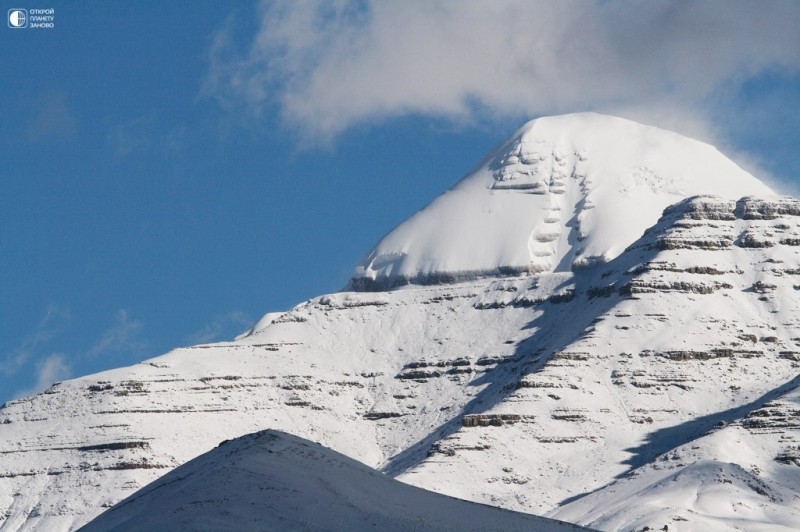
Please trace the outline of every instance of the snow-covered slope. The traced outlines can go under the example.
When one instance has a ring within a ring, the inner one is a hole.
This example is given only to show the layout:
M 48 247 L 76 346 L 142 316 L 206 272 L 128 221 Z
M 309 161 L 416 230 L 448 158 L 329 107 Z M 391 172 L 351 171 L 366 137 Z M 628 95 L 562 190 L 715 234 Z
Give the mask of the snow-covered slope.
M 465 417 L 461 428 L 438 440 L 429 456 L 401 473 L 402 480 L 453 495 L 543 513 L 580 499 L 621 477 L 639 474 L 642 467 L 658 468 L 664 457 L 715 429 L 715 424 L 753 415 L 768 401 L 797 386 L 796 374 L 800 355 L 800 277 L 800 203 L 796 200 L 728 200 L 697 196 L 667 209 L 660 222 L 624 253 L 606 265 L 577 273 L 563 281 L 557 304 L 537 302 L 541 276 L 533 281 L 511 280 L 490 282 L 480 306 L 529 305 L 541 311 L 526 328 L 531 332 L 517 377 Z M 776 482 L 795 495 L 770 501 L 780 511 L 739 513 L 739 524 L 773 526 L 784 521 L 800 527 L 800 516 L 793 510 L 800 487 L 796 464 L 777 459 L 796 444 L 797 428 L 793 422 L 761 436 L 770 442 L 759 454 L 732 447 L 724 458 L 758 474 L 763 482 Z M 619 521 L 604 521 L 580 512 L 554 513 L 560 518 L 609 529 L 626 528 L 633 512 L 639 524 L 662 527 L 667 522 L 651 522 L 667 507 L 683 529 L 724 529 L 731 523 L 719 518 L 713 527 L 684 506 L 691 500 L 653 496 L 659 506 L 637 505 L 629 493 L 618 500 L 627 512 Z M 508 483 L 525 484 L 533 480 L 550 486 L 546 493 L 509 488 Z M 719 460 L 719 453 L 688 454 L 698 460 Z M 442 486 L 441 478 L 458 475 L 462 481 Z M 607 511 L 604 498 L 595 511 Z M 498 466 L 509 468 L 506 474 L 498 474 Z M 605 493 L 621 493 L 610 485 Z
M 188 462 L 109 509 L 85 527 L 85 531 L 143 531 L 296 530 L 327 530 L 434 531 L 453 530 L 566 532 L 584 530 L 575 525 L 450 498 L 398 482 L 358 462 L 315 443 L 282 432 L 267 430 L 223 443 L 220 447 Z
M 514 356 L 513 338 L 517 337 L 530 315 L 523 309 L 470 310 L 472 301 L 482 287 L 466 286 L 375 294 L 344 293 L 318 297 L 276 317 L 261 331 L 235 342 L 183 348 L 137 365 L 64 382 L 34 397 L 8 403 L 0 412 L 0 512 L 3 529 L 72 529 L 173 468 L 214 447 L 221 441 L 266 428 L 277 428 L 316 441 L 376 468 L 449 423 L 458 423 L 465 404 L 483 388 L 473 381 L 496 365 L 495 357 Z
M 706 426 L 713 423 L 713 428 L 686 443 L 676 441 L 674 448 L 605 487 L 554 512 L 559 518 L 580 521 L 605 530 L 650 527 L 657 530 L 664 524 L 680 529 L 692 527 L 697 530 L 736 528 L 743 530 L 797 530 L 800 522 L 800 446 L 798 440 L 800 429 L 800 378 L 796 377 L 786 385 L 742 407 L 718 413 L 703 421 Z
M 580 143 L 565 136 L 564 144 L 577 147 L 617 135 L 611 145 L 631 155 L 630 165 L 595 173 L 592 211 L 623 217 L 626 227 L 595 218 L 579 236 L 572 216 L 545 223 L 559 229 L 559 238 L 535 244 L 552 245 L 552 265 L 536 274 L 494 257 L 488 269 L 458 266 L 445 275 L 420 267 L 406 277 L 377 276 L 354 284 L 374 290 L 401 279 L 440 284 L 410 285 L 391 291 L 351 291 L 317 297 L 287 312 L 269 314 L 237 341 L 176 350 L 138 365 L 64 382 L 37 396 L 9 403 L 0 410 L 0 530 L 75 528 L 158 477 L 225 440 L 262 429 L 279 429 L 316 441 L 411 484 L 461 498 L 611 529 L 640 527 L 698 530 L 784 526 L 800 528 L 795 499 L 800 492 L 794 391 L 800 356 L 800 202 L 791 198 L 739 196 L 763 193 L 767 189 L 709 147 L 647 127 L 642 135 L 618 133 L 616 119 L 581 114 L 554 120 L 613 124 L 605 135 L 601 128 Z M 713 184 L 715 196 L 673 197 L 665 211 L 630 215 L 650 198 L 661 197 L 646 178 L 634 194 L 625 184 L 631 167 L 657 168 L 660 177 L 684 155 L 667 147 L 686 144 L 708 153 L 687 158 L 685 174 Z M 580 188 L 581 172 L 568 172 L 564 186 L 550 185 L 545 194 L 528 194 L 524 188 L 474 192 L 490 203 L 499 194 L 517 195 L 541 219 L 559 211 L 537 201 L 559 201 Z M 421 226 L 410 242 L 423 241 L 471 216 L 441 214 L 440 228 Z M 733 506 L 740 493 L 751 493 L 750 509 L 708 510 L 721 492 Z M 752 421 L 773 415 L 777 425 L 754 434 Z M 495 248 L 494 239 L 473 241 L 476 257 Z M 637 163 L 631 144 L 651 146 Z M 697 498 L 678 496 L 678 484 L 696 490 Z M 579 261 L 581 268 L 568 267 L 577 259 L 602 255 L 603 261 Z M 501 212 L 507 232 L 516 234 L 517 226 Z M 769 486 L 766 496 L 745 486 Z M 617 248 L 598 244 L 619 236 Z M 600 198 L 615 208 L 602 211 Z M 737 439 L 747 445 L 725 447 Z M 599 156 L 586 152 L 584 163 Z
M 771 190 L 719 153 L 714 147 L 691 139 L 624 119 L 590 113 L 539 118 L 526 124 L 472 172 L 439 198 L 390 232 L 369 252 L 355 270 L 350 286 L 360 290 L 379 290 L 410 283 L 427 284 L 502 275 L 562 271 L 613 259 L 655 222 L 664 208 L 686 196 L 712 194 L 735 198 L 750 194 L 772 194 Z

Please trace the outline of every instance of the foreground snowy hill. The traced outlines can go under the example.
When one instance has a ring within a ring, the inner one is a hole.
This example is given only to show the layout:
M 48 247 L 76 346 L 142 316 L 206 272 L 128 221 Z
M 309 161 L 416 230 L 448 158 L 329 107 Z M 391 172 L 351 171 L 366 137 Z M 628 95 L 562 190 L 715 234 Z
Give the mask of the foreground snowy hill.
M 464 211 L 440 199 L 384 238 L 355 272 L 349 291 L 317 297 L 286 312 L 268 314 L 237 341 L 180 349 L 140 364 L 60 383 L 36 397 L 10 402 L 0 410 L 0 529 L 64 530 L 79 526 L 151 481 L 230 438 L 272 427 L 311 439 L 416 486 L 466 499 L 606 529 L 728 530 L 800 526 L 796 379 L 800 358 L 800 201 L 766 195 L 770 190 L 707 145 L 616 118 L 582 114 L 544 119 L 527 125 L 465 179 Z M 505 175 L 503 167 L 520 164 L 521 144 L 537 146 L 529 173 Z M 476 219 L 494 228 L 467 243 L 460 233 Z M 535 174 L 546 185 L 508 186 Z M 447 230 L 467 249 L 445 246 Z M 458 198 L 459 185 L 442 197 Z
M 113 530 L 119 531 L 282 530 L 327 530 L 434 531 L 455 530 L 565 532 L 583 530 L 574 525 L 454 499 L 403 484 L 375 471 L 356 461 L 319 445 L 285 433 L 268 430 L 223 443 L 220 447 L 188 462 L 118 504 L 87 525 L 85 532 Z

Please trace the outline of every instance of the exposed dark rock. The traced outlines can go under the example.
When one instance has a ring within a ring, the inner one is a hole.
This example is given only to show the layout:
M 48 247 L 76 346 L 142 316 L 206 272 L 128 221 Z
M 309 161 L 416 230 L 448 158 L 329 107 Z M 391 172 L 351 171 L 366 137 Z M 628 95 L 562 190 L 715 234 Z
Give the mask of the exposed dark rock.
M 568 302 L 573 300 L 575 294 L 575 290 L 571 288 L 564 290 L 561 292 L 551 295 L 548 299 L 548 301 L 555 304 Z
M 122 381 L 117 384 L 117 389 L 114 393 L 115 396 L 125 396 L 131 394 L 140 394 L 147 393 L 144 387 L 144 383 L 140 381 L 127 380 L 129 381 Z
M 455 456 L 456 451 L 466 450 L 469 451 L 482 451 L 490 449 L 492 447 L 488 444 L 464 445 L 447 441 L 443 442 L 438 442 L 432 445 L 427 454 L 431 456 L 435 454 L 442 454 L 446 456 Z
M 778 285 L 762 282 L 764 281 L 758 281 L 752 285 L 751 290 L 757 293 L 767 293 L 772 291 L 776 289 Z
M 787 448 L 776 456 L 775 459 L 777 462 L 782 463 L 788 465 L 800 466 L 800 447 L 795 447 L 791 448 Z
M 606 286 L 600 287 L 590 287 L 587 291 L 587 295 L 590 299 L 598 297 L 608 297 L 612 295 L 615 291 L 615 284 L 611 284 Z
M 766 430 L 771 431 L 779 429 L 782 430 L 800 430 L 800 410 L 794 403 L 786 403 L 779 401 L 773 401 L 765 404 L 760 408 L 749 413 L 742 422 L 742 426 L 752 431 L 757 430 L 762 431 Z
M 532 267 L 520 267 L 502 266 L 495 269 L 451 272 L 441 272 L 422 274 L 411 276 L 382 277 L 377 279 L 373 279 L 366 277 L 352 277 L 348 288 L 360 292 L 373 292 L 388 291 L 405 285 L 434 285 L 453 284 L 489 278 L 518 277 L 523 275 L 539 273 L 539 270 Z
M 522 358 L 518 356 L 484 356 L 475 361 L 476 366 L 486 366 L 498 364 L 502 364 L 519 361 Z
M 114 442 L 105 444 L 89 445 L 75 448 L 80 451 L 93 452 L 101 452 L 117 450 L 134 449 L 149 449 L 149 443 L 145 441 L 125 441 L 121 442 Z
M 693 239 L 670 236 L 663 236 L 656 239 L 656 243 L 659 249 L 664 250 L 690 249 L 713 250 L 719 250 L 731 248 L 734 239 L 725 237 L 713 238 L 697 238 Z
M 572 422 L 582 422 L 587 420 L 586 415 L 580 412 L 568 410 L 557 410 L 552 413 L 550 417 L 555 420 L 560 420 Z
M 750 197 L 746 197 L 739 200 L 736 205 L 736 212 L 739 217 L 746 220 L 772 220 L 784 215 L 800 216 L 800 201 L 790 197 L 785 197 L 773 199 L 762 199 Z
M 579 441 L 584 440 L 595 441 L 594 437 L 565 436 L 564 436 L 545 436 L 535 438 L 541 443 L 555 443 L 559 444 L 564 443 L 575 443 Z
M 683 271 L 687 273 L 698 274 L 721 275 L 727 272 L 725 272 L 709 266 L 694 266 L 687 268 Z
M 406 380 L 413 379 L 424 379 L 441 377 L 444 373 L 440 370 L 433 370 L 429 371 L 425 370 L 411 370 L 399 373 L 396 376 L 397 379 L 402 379 Z
M 363 415 L 363 418 L 369 420 L 378 420 L 382 419 L 402 417 L 406 415 L 406 414 L 395 412 L 370 412 Z
M 578 352 L 562 351 L 556 353 L 552 356 L 552 360 L 568 360 L 585 361 L 590 358 L 590 353 L 586 352 Z
M 763 248 L 772 247 L 776 244 L 773 241 L 764 239 L 754 232 L 749 230 L 742 233 L 736 241 L 735 244 L 740 247 L 745 248 Z
M 514 424 L 522 420 L 522 416 L 514 414 L 470 414 L 463 417 L 462 420 L 462 427 L 471 427 L 502 426 L 508 424 Z
M 284 383 L 277 386 L 280 388 L 286 390 L 310 390 L 311 388 L 310 384 L 300 383 Z
M 518 381 L 516 385 L 516 389 L 529 388 L 562 388 L 563 386 L 558 383 L 550 381 L 536 380 L 523 380 Z
M 698 283 L 682 281 L 649 280 L 637 279 L 633 279 L 620 288 L 620 295 L 630 295 L 646 293 L 669 292 L 678 292 L 702 294 L 709 294 L 721 289 L 729 289 L 734 287 L 728 283 L 721 283 L 717 282 L 707 283 Z
M 336 310 L 343 310 L 366 307 L 379 307 L 388 305 L 388 301 L 378 300 L 368 300 L 346 299 L 339 303 L 337 303 L 331 296 L 326 296 L 319 299 L 318 301 L 320 305 Z
M 654 351 L 646 350 L 639 354 L 643 357 L 650 356 L 656 356 L 665 358 L 676 361 L 707 360 L 718 358 L 731 358 L 735 357 L 748 358 L 763 356 L 763 352 L 758 350 L 752 350 L 725 348 L 715 348 L 708 351 L 682 350 Z
M 199 380 L 202 382 L 207 383 L 214 380 L 219 380 L 234 381 L 239 380 L 243 377 L 235 375 L 226 375 L 222 376 L 215 376 L 201 377 Z
M 465 357 L 460 357 L 456 359 L 432 362 L 424 360 L 416 361 L 411 362 L 403 366 L 403 370 L 436 367 L 442 368 L 449 367 L 462 367 L 472 365 L 469 359 Z
M 716 197 L 704 196 L 694 196 L 668 207 L 664 211 L 663 216 L 678 214 L 686 218 L 694 220 L 734 220 L 736 217 L 734 213 L 735 203 L 732 201 Z
M 364 388 L 364 384 L 360 382 L 356 381 L 336 381 L 332 383 L 335 385 L 342 386 L 346 386 L 360 388 Z
M 110 471 L 119 470 L 151 469 L 172 469 L 172 466 L 156 464 L 143 461 L 136 462 L 130 461 L 121 461 L 106 467 L 96 467 L 91 470 L 97 471 L 110 470 Z

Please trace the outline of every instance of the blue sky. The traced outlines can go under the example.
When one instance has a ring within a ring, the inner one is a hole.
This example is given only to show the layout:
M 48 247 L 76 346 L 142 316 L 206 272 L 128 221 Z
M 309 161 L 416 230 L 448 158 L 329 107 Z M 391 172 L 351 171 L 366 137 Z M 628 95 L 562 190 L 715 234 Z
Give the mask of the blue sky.
M 233 338 L 265 312 L 287 308 L 309 297 L 342 288 L 359 259 L 383 234 L 446 189 L 524 121 L 537 116 L 587 110 L 618 114 L 711 141 L 747 168 L 789 192 L 798 190 L 800 127 L 800 4 L 791 2 L 622 3 L 618 2 L 336 2 L 238 3 L 234 8 L 217 2 L 102 2 L 16 3 L 6 7 L 55 8 L 54 29 L 12 29 L 0 24 L 0 258 L 0 402 L 45 388 L 53 381 L 139 361 L 182 345 Z

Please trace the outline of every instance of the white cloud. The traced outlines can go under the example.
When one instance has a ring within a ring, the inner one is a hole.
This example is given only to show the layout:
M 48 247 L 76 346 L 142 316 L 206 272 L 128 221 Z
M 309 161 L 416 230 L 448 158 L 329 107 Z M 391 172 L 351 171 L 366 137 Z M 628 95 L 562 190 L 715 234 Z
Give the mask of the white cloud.
M 328 139 L 355 125 L 410 114 L 421 114 L 467 121 L 486 115 L 529 116 L 586 110 L 613 112 L 712 140 L 715 133 L 709 109 L 716 94 L 768 69 L 796 71 L 800 65 L 800 3 L 789 1 L 755 2 L 727 1 L 686 2 L 550 1 L 515 0 L 369 1 L 266 1 L 259 6 L 259 30 L 245 51 L 236 50 L 236 25 L 229 21 L 217 35 L 210 53 L 210 68 L 204 90 L 229 106 L 243 105 L 256 113 L 277 107 L 285 123 L 309 137 Z
M 30 388 L 18 391 L 15 395 L 17 398 L 32 395 L 42 391 L 48 388 L 56 382 L 70 377 L 71 373 L 71 368 L 64 355 L 58 353 L 54 353 L 40 360 L 37 365 L 36 376 L 36 383 Z

